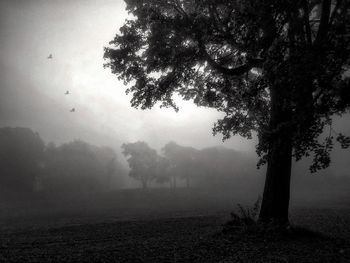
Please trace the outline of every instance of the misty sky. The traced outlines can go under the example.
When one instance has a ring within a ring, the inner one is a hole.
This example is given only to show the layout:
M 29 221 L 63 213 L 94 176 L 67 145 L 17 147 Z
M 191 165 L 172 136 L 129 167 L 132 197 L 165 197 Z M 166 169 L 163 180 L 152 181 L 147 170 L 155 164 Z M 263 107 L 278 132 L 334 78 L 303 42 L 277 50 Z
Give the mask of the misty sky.
M 118 31 L 127 16 L 123 0 L 2 0 L 0 5 L 1 33 L 1 67 L 0 122 L 1 126 L 22 126 L 29 127 L 39 132 L 46 141 L 63 142 L 78 138 L 97 144 L 113 144 L 118 145 L 123 142 L 142 140 L 149 142 L 151 146 L 159 148 L 170 140 L 174 140 L 181 144 L 202 147 L 222 144 L 220 135 L 213 137 L 211 131 L 213 124 L 220 114 L 212 109 L 198 108 L 191 103 L 179 100 L 180 112 L 176 113 L 171 109 L 160 109 L 156 107 L 151 110 L 144 111 L 131 108 L 129 102 L 131 97 L 125 95 L 125 87 L 109 70 L 103 68 L 103 49 Z M 255 148 L 253 143 L 237 137 L 225 142 L 226 146 L 243 150 Z M 52 60 L 46 59 L 51 52 L 53 56 Z M 71 95 L 64 95 L 67 89 Z M 74 107 L 75 113 L 68 112 Z
M 134 109 L 129 104 L 130 96 L 125 95 L 125 87 L 110 70 L 103 68 L 103 49 L 114 36 L 127 16 L 123 0 L 0 0 L 0 116 L 0 126 L 23 126 L 38 131 L 45 141 L 66 142 L 76 138 L 100 145 L 109 145 L 118 149 L 121 143 L 142 140 L 147 141 L 152 147 L 159 148 L 169 141 L 174 140 L 183 145 L 189 145 L 199 148 L 217 145 L 222 145 L 239 150 L 254 151 L 254 142 L 237 137 L 222 143 L 220 135 L 212 136 L 213 123 L 222 115 L 212 109 L 198 108 L 190 102 L 177 101 L 181 111 L 176 113 L 171 109 L 159 109 L 159 107 L 145 111 Z M 335 126 L 350 134 L 349 116 Z M 346 166 L 350 151 L 342 151 L 340 157 L 345 160 L 340 163 Z M 54 59 L 46 59 L 51 52 Z M 73 113 L 69 112 L 72 107 L 77 110 Z M 71 95 L 65 95 L 66 90 L 70 91 Z

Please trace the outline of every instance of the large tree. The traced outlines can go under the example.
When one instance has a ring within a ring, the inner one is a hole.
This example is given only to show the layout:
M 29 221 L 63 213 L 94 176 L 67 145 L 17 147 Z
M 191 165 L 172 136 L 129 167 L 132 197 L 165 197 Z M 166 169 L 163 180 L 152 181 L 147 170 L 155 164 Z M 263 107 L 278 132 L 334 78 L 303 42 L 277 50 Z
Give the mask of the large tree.
M 127 9 L 131 16 L 105 50 L 106 65 L 128 85 L 127 92 L 133 95 L 131 105 L 143 109 L 150 108 L 158 102 L 163 106 L 177 107 L 172 99 L 173 93 L 178 93 L 186 100 L 192 99 L 197 105 L 212 107 L 225 113 L 225 117 L 216 123 L 213 133 L 222 132 L 225 139 L 237 134 L 248 138 L 252 138 L 252 132 L 257 132 L 259 140 L 257 151 L 261 158 L 261 163 L 267 163 L 267 172 L 260 217 L 260 221 L 288 222 L 291 166 L 293 156 L 298 160 L 304 156 L 314 155 L 313 171 L 327 167 L 330 161 L 329 154 L 334 136 L 345 147 L 350 142 L 341 134 L 336 135 L 331 126 L 333 114 L 344 114 L 350 107 L 349 79 L 345 73 L 349 68 L 349 29 L 350 22 L 349 1 L 341 0 L 245 0 L 125 0 Z M 327 126 L 331 132 L 324 142 L 319 137 Z
M 157 177 L 157 173 L 158 159 L 159 157 L 156 150 L 152 149 L 148 144 L 144 142 L 138 141 L 139 142 L 122 144 L 123 153 L 127 158 L 128 163 L 131 169 L 129 173 L 129 176 L 137 180 L 141 181 L 143 189 L 146 189 L 149 183 Z

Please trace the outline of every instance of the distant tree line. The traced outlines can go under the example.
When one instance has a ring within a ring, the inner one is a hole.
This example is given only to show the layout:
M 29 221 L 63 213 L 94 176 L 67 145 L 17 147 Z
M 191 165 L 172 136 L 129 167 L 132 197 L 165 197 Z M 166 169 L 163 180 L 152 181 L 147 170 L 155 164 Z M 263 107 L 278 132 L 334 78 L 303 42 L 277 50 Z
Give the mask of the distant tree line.
M 221 147 L 215 147 L 199 150 L 192 147 L 181 146 L 174 142 L 170 142 L 165 145 L 158 154 L 156 150 L 151 148 L 146 142 L 139 141 L 134 143 L 127 143 L 122 145 L 123 153 L 126 157 L 130 168 L 129 176 L 141 182 L 143 188 L 147 188 L 151 184 L 156 184 L 167 185 L 173 189 L 180 185 L 185 187 L 198 186 L 212 186 L 223 182 L 228 179 L 243 177 L 248 181 L 247 175 L 256 175 L 255 165 L 255 160 L 249 156 L 234 150 Z
M 200 150 L 195 148 L 180 145 L 174 142 L 170 142 L 163 146 L 159 152 L 149 146 L 146 142 L 139 141 L 134 143 L 127 143 L 122 145 L 123 153 L 126 157 L 130 167 L 129 176 L 140 182 L 143 188 L 160 187 L 167 187 L 173 189 L 181 187 L 204 188 L 220 192 L 223 194 L 226 192 L 233 192 L 238 197 L 246 198 L 248 195 L 255 198 L 262 193 L 264 183 L 264 170 L 256 170 L 257 159 L 250 154 L 223 147 L 213 147 L 205 148 Z M 339 200 L 347 200 L 349 196 L 348 186 L 350 185 L 350 177 L 346 174 L 334 174 L 331 170 L 327 170 L 317 176 L 309 176 L 310 172 L 309 168 L 311 160 L 305 160 L 294 167 L 293 172 L 294 178 L 292 181 L 292 187 L 293 197 L 295 201 L 302 201 L 311 198 L 314 200 L 319 200 L 328 198 L 336 198 Z
M 106 191 L 122 187 L 127 171 L 125 167 L 120 163 L 114 150 L 109 147 L 99 147 L 80 140 L 57 145 L 51 142 L 46 144 L 38 134 L 27 128 L 14 128 L 6 127 L 0 129 L 0 198 L 5 196 L 27 196 L 37 192 L 48 194 L 78 195 Z M 238 194 L 257 193 L 262 192 L 264 179 L 262 172 L 257 172 L 255 164 L 257 160 L 251 155 L 223 147 L 212 147 L 201 149 L 180 145 L 174 142 L 169 142 L 158 151 L 152 148 L 145 142 L 126 143 L 122 145 L 123 152 L 129 165 L 129 176 L 139 182 L 142 188 L 157 187 L 165 187 L 173 189 L 180 187 L 212 188 L 222 192 L 225 188 Z M 332 175 L 328 170 L 323 176 L 307 177 L 309 163 L 305 163 L 294 168 L 295 177 L 292 183 L 294 196 L 306 196 L 319 193 L 336 195 L 344 195 L 350 180 L 349 176 Z
M 41 139 L 40 135 L 27 128 L 14 128 L 6 127 L 0 129 L 0 196 L 19 195 L 27 195 L 36 192 L 59 193 L 72 193 L 77 194 L 85 192 L 93 192 L 105 190 L 109 190 L 113 184 L 121 184 L 121 175 L 124 169 L 118 161 L 115 151 L 108 147 L 98 147 L 79 140 L 74 141 L 60 145 L 56 145 L 52 142 L 47 144 Z

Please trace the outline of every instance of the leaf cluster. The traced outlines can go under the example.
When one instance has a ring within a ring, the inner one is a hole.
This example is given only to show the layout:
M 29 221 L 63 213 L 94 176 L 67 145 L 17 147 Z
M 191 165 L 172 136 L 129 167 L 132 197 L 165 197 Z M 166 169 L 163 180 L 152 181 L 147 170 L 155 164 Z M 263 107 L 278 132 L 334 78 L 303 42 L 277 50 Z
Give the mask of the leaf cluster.
M 106 66 L 128 85 L 127 93 L 132 93 L 131 106 L 147 109 L 158 103 L 163 107 L 178 108 L 173 99 L 173 94 L 178 94 L 186 100 L 192 100 L 196 105 L 213 108 L 226 115 L 214 125 L 213 134 L 222 133 L 225 140 L 237 134 L 250 139 L 255 131 L 259 138 L 257 152 L 261 157 L 261 164 L 265 163 L 270 144 L 279 133 L 287 133 L 292 137 L 294 153 L 296 160 L 314 153 L 315 169 L 328 167 L 329 161 L 327 155 L 331 149 L 329 142 L 319 143 L 319 137 L 330 123 L 333 115 L 346 113 L 350 106 L 349 66 L 350 60 L 350 5 L 348 1 L 336 0 L 308 0 L 288 1 L 266 0 L 262 1 L 194 0 L 126 0 L 127 10 L 134 16 L 125 22 L 120 31 L 105 49 Z M 275 89 L 282 94 L 277 102 L 282 111 L 288 113 L 289 118 L 276 124 L 272 118 L 272 93 Z

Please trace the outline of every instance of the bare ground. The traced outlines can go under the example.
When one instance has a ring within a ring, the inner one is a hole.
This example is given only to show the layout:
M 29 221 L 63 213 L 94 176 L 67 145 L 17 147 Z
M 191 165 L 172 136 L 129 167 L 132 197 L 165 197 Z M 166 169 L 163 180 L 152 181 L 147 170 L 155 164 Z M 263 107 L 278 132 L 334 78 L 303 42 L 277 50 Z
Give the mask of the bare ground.
M 2 234 L 0 238 L 0 262 L 7 262 L 350 262 L 350 228 L 349 224 L 350 210 L 328 210 L 295 209 L 293 213 L 293 221 L 323 234 L 313 236 L 309 235 L 286 239 L 282 238 L 276 240 L 252 235 L 221 235 L 221 226 L 227 218 L 223 215 L 203 216 L 120 221 L 101 223 L 67 224 L 58 227 L 44 226 L 18 230 L 14 229 L 2 229 Z
M 216 200 L 212 205 L 200 206 L 193 200 L 198 200 L 198 196 L 190 200 L 180 199 L 170 205 L 166 198 L 159 199 L 163 204 L 151 200 L 152 206 L 136 206 L 143 197 L 136 197 L 137 201 L 129 201 L 127 207 L 123 202 L 109 203 L 102 208 L 102 203 L 90 204 L 91 210 L 86 206 L 79 204 L 80 209 L 73 205 L 71 210 L 48 210 L 44 213 L 40 213 L 32 207 L 32 211 L 23 209 L 16 213 L 3 207 L 3 211 L 7 211 L 7 216 L 0 214 L 0 262 L 332 262 L 336 263 L 350 262 L 350 207 L 344 206 L 318 208 L 308 207 L 296 207 L 291 210 L 291 221 L 293 225 L 304 227 L 317 233 L 306 232 L 298 236 L 273 238 L 269 236 L 260 236 L 253 233 L 237 234 L 222 234 L 222 224 L 228 220 L 231 206 L 219 206 Z M 134 205 L 134 210 L 129 210 Z

